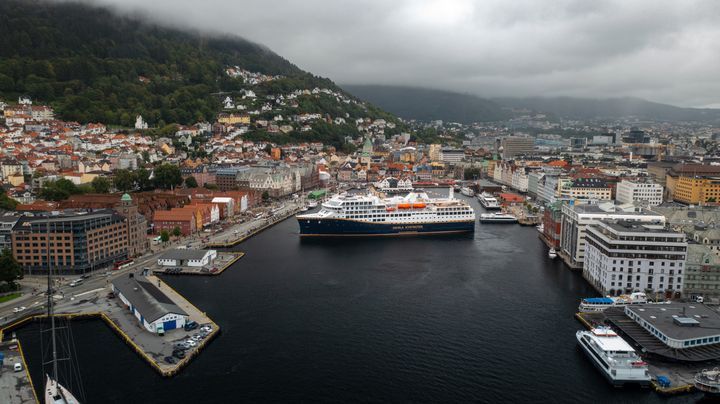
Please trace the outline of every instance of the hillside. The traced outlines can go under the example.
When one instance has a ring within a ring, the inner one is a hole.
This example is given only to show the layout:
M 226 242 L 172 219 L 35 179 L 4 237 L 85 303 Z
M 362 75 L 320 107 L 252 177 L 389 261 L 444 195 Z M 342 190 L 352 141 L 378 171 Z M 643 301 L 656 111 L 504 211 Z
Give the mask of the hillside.
M 546 98 L 542 97 L 532 97 L 528 98 L 499 98 L 492 100 L 506 107 L 534 110 L 533 111 L 552 114 L 563 118 L 580 119 L 615 119 L 627 117 L 635 117 L 639 119 L 658 121 L 720 121 L 720 109 L 706 109 L 684 108 L 629 97 L 605 99 L 594 99 L 563 97 Z
M 477 96 L 446 91 L 409 87 L 369 85 L 342 85 L 344 89 L 354 95 L 375 104 L 392 113 L 406 119 L 429 120 L 441 120 L 453 122 L 467 123 L 489 121 L 497 121 L 509 118 L 510 114 L 494 102 Z
M 222 93 L 234 94 L 249 87 L 244 80 L 232 77 L 225 71 L 232 66 L 255 73 L 273 76 L 273 81 L 254 83 L 252 89 L 258 96 L 316 87 L 339 90 L 330 80 L 313 76 L 262 46 L 236 37 L 215 37 L 163 27 L 128 16 L 120 16 L 107 9 L 82 3 L 29 0 L 3 0 L 0 5 L 3 24 L 0 24 L 0 99 L 13 101 L 18 95 L 28 95 L 38 102 L 52 105 L 61 119 L 83 122 L 101 122 L 132 127 L 136 114 L 141 114 L 150 125 L 162 127 L 166 123 L 190 124 L 198 121 L 211 120 L 221 109 Z M 341 105 L 326 111 L 328 104 L 309 100 L 303 110 L 336 115 L 357 115 L 359 107 L 352 110 Z M 372 106 L 360 107 L 363 116 L 371 115 L 395 119 Z

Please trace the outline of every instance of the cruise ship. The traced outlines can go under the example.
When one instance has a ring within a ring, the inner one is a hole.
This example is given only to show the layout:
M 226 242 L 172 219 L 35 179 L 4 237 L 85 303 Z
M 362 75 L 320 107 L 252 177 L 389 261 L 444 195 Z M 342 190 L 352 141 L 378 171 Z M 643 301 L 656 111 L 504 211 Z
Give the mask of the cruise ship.
M 587 313 L 592 312 L 601 312 L 610 307 L 619 306 L 623 306 L 631 304 L 643 304 L 648 303 L 646 294 L 642 292 L 635 292 L 628 295 L 623 295 L 615 297 L 605 297 L 583 298 L 580 303 L 578 308 L 579 312 Z
M 579 331 L 575 334 L 579 344 L 593 363 L 613 385 L 623 385 L 627 383 L 634 383 L 642 385 L 649 385 L 651 380 L 647 363 L 642 360 L 627 342 L 608 327 L 598 327 L 588 331 Z
M 483 192 L 477 197 L 479 202 L 484 209 L 489 210 L 497 210 L 502 209 L 497 199 L 493 195 L 486 192 Z
M 373 195 L 358 195 L 338 194 L 322 204 L 320 212 L 296 215 L 302 236 L 374 236 L 473 232 L 475 216 L 473 209 L 465 201 L 454 198 L 452 191 L 448 198 L 431 198 L 425 193 L 412 192 L 406 195 L 383 198 Z

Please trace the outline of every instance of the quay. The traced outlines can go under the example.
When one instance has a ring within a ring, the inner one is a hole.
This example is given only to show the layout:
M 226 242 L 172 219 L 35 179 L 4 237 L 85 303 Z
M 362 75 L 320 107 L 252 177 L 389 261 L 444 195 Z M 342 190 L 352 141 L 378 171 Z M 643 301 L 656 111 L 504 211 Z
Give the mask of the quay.
M 0 353 L 3 357 L 2 365 L 0 367 L 0 402 L 11 404 L 31 404 L 39 403 L 21 346 L 20 341 L 14 338 L 7 341 L 0 342 Z M 20 364 L 23 369 L 16 371 L 15 369 L 15 364 Z
M 229 248 L 237 245 L 271 227 L 291 217 L 300 212 L 300 207 L 296 207 L 276 218 L 274 218 L 263 225 L 259 227 L 250 229 L 237 238 L 232 240 L 227 239 L 223 242 L 210 242 L 205 244 L 205 248 Z
M 695 364 L 674 363 L 661 361 L 654 358 L 648 358 L 643 355 L 643 360 L 648 363 L 648 367 L 652 376 L 651 385 L 654 391 L 662 395 L 673 395 L 685 393 L 690 393 L 695 391 L 694 382 L 694 375 L 701 370 L 705 367 Z M 597 326 L 606 324 L 607 317 L 604 312 L 582 313 L 580 312 L 575 314 L 575 318 L 588 329 L 593 328 Z M 658 376 L 666 376 L 670 381 L 670 386 L 666 387 L 661 386 L 657 380 Z
M 81 300 L 78 296 L 63 297 L 56 305 L 58 313 L 54 317 L 68 320 L 91 319 L 100 319 L 156 371 L 164 377 L 172 377 L 185 367 L 215 338 L 219 335 L 220 327 L 202 311 L 192 304 L 167 284 L 153 274 L 146 278 L 159 288 L 164 296 L 186 312 L 190 320 L 202 326 L 209 325 L 212 329 L 207 336 L 196 341 L 196 346 L 188 349 L 184 358 L 180 358 L 174 363 L 167 363 L 164 358 L 173 356 L 176 342 L 188 340 L 195 332 L 188 332 L 181 328 L 167 332 L 162 336 L 149 332 L 139 323 L 137 319 L 118 298 L 112 296 L 108 287 L 84 293 Z M 48 316 L 40 312 L 43 307 L 38 307 L 34 312 L 30 312 L 3 327 L 0 331 L 0 337 L 32 321 L 45 321 Z
M 243 252 L 223 252 L 218 254 L 215 264 L 216 266 L 210 270 L 204 270 L 200 267 L 186 267 L 188 266 L 178 267 L 179 271 L 174 271 L 170 268 L 166 268 L 155 265 L 152 267 L 152 273 L 156 275 L 185 275 L 208 276 L 217 276 L 223 273 L 227 269 L 242 258 L 246 254 Z

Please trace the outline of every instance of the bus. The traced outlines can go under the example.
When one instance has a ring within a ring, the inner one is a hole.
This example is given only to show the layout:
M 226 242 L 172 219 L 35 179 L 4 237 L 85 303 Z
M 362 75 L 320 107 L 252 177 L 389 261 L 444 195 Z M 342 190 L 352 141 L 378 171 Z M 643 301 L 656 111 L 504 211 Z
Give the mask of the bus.
M 130 267 L 134 261 L 135 260 L 127 259 L 129 260 L 124 260 L 115 262 L 113 269 L 114 270 L 121 270 Z

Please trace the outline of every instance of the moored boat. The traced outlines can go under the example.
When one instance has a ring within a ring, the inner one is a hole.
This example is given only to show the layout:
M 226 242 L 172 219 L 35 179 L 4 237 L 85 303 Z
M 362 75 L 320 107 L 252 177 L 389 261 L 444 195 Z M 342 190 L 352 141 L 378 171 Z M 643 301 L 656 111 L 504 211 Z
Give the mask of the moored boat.
M 713 368 L 715 369 L 709 370 L 705 369 L 695 375 L 694 380 L 694 385 L 696 389 L 703 392 L 708 396 L 716 397 L 720 397 L 720 370 L 717 368 Z
M 502 209 L 497 199 L 493 195 L 486 192 L 483 192 L 477 197 L 479 202 L 484 209 L 489 210 L 497 210 Z
M 647 365 L 627 342 L 608 327 L 597 327 L 587 331 L 582 330 L 575 333 L 578 343 L 590 360 L 603 375 L 614 385 L 621 386 L 628 383 L 633 383 L 645 386 L 650 384 L 651 377 Z
M 548 257 L 552 259 L 555 259 L 557 257 L 557 253 L 555 249 L 554 248 L 550 248 L 550 250 L 548 252 Z
M 490 224 L 494 223 L 507 224 L 517 223 L 517 218 L 509 214 L 499 213 L 486 213 L 480 215 L 479 222 L 482 223 Z
M 466 196 L 471 197 L 475 195 L 475 193 L 471 188 L 467 187 L 462 187 L 461 190 L 461 194 L 465 195 Z
M 452 197 L 452 192 L 450 198 L 431 198 L 425 193 L 412 192 L 403 197 L 381 198 L 375 195 L 352 195 L 342 194 L 336 195 L 323 204 L 320 212 L 297 215 L 301 236 L 372 236 L 423 234 L 473 232 L 475 215 L 473 210 L 467 202 Z
M 601 312 L 609 307 L 630 305 L 631 304 L 646 304 L 648 301 L 646 294 L 642 292 L 634 292 L 629 295 L 623 295 L 615 297 L 608 296 L 606 297 L 583 298 L 580 303 L 578 308 L 579 312 Z

